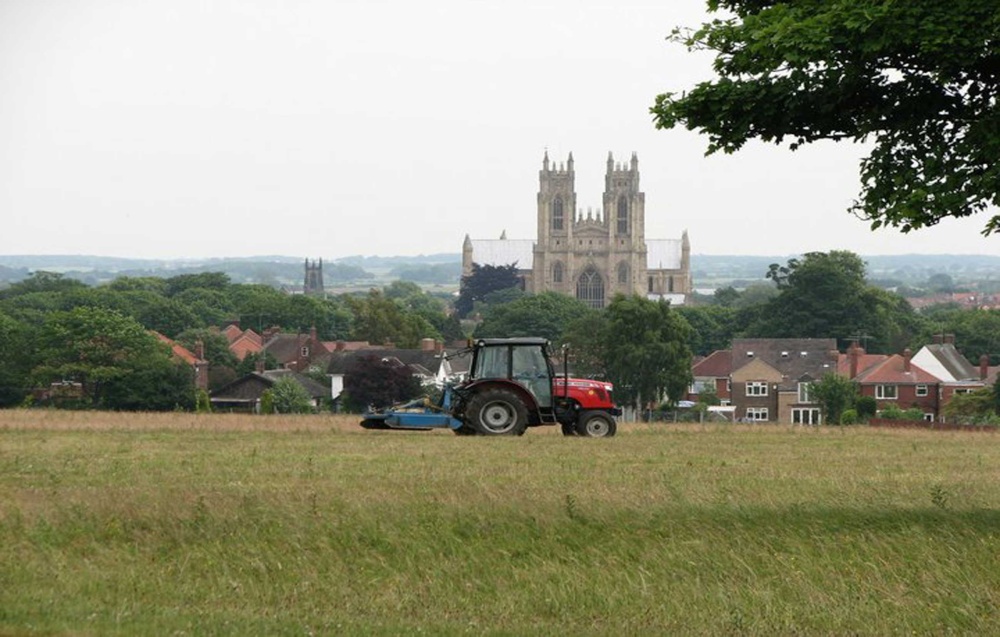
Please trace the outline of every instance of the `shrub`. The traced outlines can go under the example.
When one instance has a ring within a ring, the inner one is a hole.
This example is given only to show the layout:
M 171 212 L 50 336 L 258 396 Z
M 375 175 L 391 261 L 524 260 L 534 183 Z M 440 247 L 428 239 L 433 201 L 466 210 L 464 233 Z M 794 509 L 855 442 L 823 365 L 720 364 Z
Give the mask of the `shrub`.
M 877 402 L 875 398 L 871 396 L 861 396 L 856 399 L 854 407 L 857 413 L 858 419 L 865 420 L 874 416 L 877 411 Z
M 853 409 L 848 409 L 842 412 L 840 422 L 841 425 L 850 425 L 857 424 L 858 420 L 858 414 L 857 410 Z

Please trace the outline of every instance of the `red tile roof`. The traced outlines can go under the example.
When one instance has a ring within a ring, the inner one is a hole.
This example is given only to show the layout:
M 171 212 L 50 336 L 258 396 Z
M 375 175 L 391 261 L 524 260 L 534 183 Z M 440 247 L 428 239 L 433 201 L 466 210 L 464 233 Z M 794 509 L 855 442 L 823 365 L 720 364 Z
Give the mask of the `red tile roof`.
M 692 374 L 696 377 L 703 377 L 724 378 L 730 376 L 732 369 L 732 350 L 716 350 L 708 356 L 701 360 L 692 367 Z
M 897 354 L 890 357 L 881 363 L 859 374 L 855 379 L 858 383 L 867 384 L 876 384 L 939 383 L 939 379 L 910 362 L 909 371 L 905 371 L 906 361 L 902 355 Z

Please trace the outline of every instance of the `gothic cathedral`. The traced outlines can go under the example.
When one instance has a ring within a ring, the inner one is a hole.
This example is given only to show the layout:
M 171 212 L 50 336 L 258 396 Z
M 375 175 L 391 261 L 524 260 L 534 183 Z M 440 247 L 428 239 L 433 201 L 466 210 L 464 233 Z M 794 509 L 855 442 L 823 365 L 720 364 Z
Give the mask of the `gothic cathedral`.
M 639 190 L 638 158 L 633 152 L 629 163 L 615 163 L 612 154 L 608 155 L 602 209 L 585 213 L 576 207 L 574 163 L 571 152 L 565 164 L 551 164 L 546 151 L 539 174 L 540 185 L 537 197 L 537 240 L 509 240 L 503 234 L 499 240 L 474 240 L 466 236 L 463 248 L 463 274 L 470 274 L 473 263 L 495 266 L 517 264 L 527 292 L 553 291 L 571 295 L 596 308 L 602 307 L 616 294 L 637 294 L 653 299 L 664 299 L 679 306 L 691 292 L 690 246 L 686 230 L 680 240 L 645 239 L 645 194 Z

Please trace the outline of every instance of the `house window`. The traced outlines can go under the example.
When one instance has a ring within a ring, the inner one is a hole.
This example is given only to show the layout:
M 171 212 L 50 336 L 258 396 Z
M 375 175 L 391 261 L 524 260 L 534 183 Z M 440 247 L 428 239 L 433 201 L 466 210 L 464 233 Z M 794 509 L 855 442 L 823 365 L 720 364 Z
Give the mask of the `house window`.
M 768 421 L 768 408 L 751 408 L 746 409 L 746 417 L 748 420 L 759 421 Z
M 897 385 L 876 385 L 876 398 L 883 400 L 896 400 L 898 396 L 897 391 Z
M 798 403 L 808 403 L 813 402 L 810 395 L 811 393 L 812 383 L 808 382 L 799 382 L 798 385 Z
M 654 290 L 654 279 L 652 276 L 648 277 L 648 293 L 652 293 Z
M 561 262 L 557 262 L 553 265 L 552 272 L 552 279 L 554 283 L 563 283 L 563 267 Z
M 820 419 L 820 410 L 817 408 L 792 408 L 792 420 L 793 424 L 813 425 L 817 425 L 821 424 Z
M 927 385 L 917 385 L 915 389 L 915 395 L 918 397 L 923 397 L 928 395 L 928 389 Z
M 964 394 L 969 394 L 973 393 L 974 390 L 970 388 L 959 388 L 961 389 L 956 389 L 954 392 L 955 395 Z
M 931 422 L 935 421 L 934 420 L 934 414 L 932 413 L 924 413 L 923 417 L 924 421 Z
M 309 355 L 309 347 L 305 346 L 301 348 L 301 356 L 304 357 L 308 357 Z
M 746 383 L 746 396 L 768 396 L 768 386 L 766 381 L 751 381 Z
M 552 204 L 552 230 L 557 231 L 562 231 L 564 228 L 564 211 L 563 202 L 560 196 L 556 196 Z

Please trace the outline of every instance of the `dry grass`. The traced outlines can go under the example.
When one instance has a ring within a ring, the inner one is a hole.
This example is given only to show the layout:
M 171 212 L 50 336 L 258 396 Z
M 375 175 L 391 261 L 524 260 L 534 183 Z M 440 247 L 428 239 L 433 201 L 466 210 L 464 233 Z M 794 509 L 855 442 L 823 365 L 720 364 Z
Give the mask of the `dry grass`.
M 257 417 L 229 415 L 117 414 L 17 411 L 0 415 L 0 633 L 189 634 L 413 633 L 450 634 L 802 634 L 997 633 L 1000 628 L 1000 447 L 994 434 L 773 426 L 625 425 L 614 440 L 565 439 L 550 427 L 512 440 L 433 433 L 364 431 L 350 416 Z

